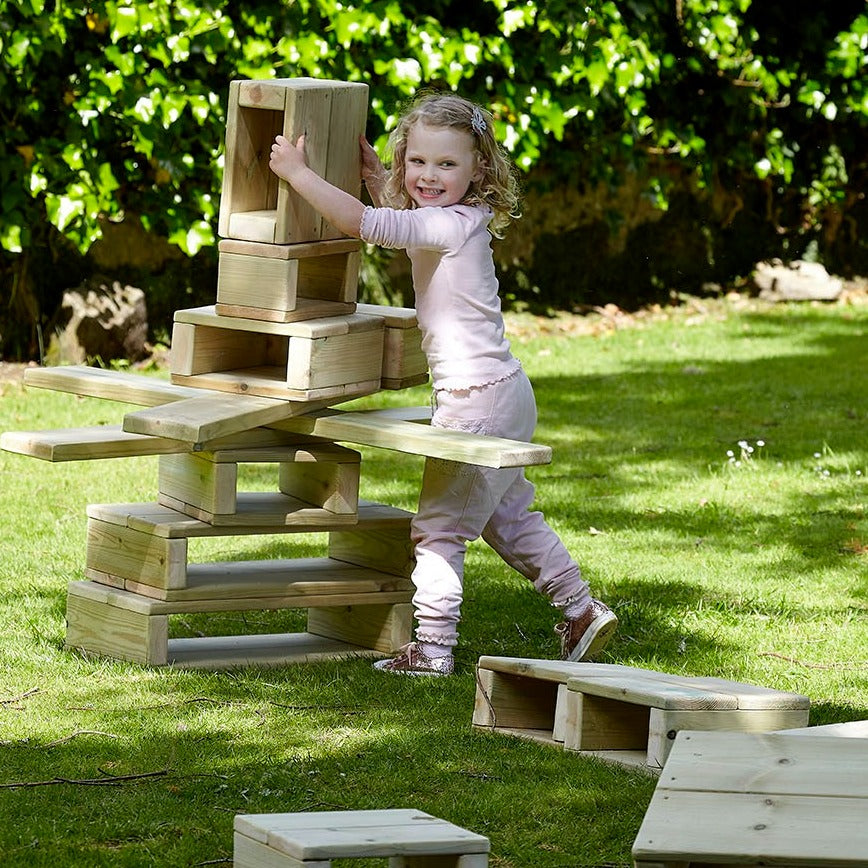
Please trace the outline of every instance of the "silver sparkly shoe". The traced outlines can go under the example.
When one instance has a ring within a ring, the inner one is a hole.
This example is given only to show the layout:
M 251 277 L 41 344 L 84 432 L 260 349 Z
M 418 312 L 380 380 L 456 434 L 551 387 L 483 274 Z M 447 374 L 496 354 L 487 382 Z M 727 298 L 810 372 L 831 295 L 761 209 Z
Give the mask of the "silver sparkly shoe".
M 398 655 L 391 659 L 376 661 L 373 665 L 376 670 L 414 676 L 444 676 L 454 674 L 454 660 L 451 654 L 433 658 L 427 657 L 422 651 L 418 643 L 412 642 L 403 647 Z

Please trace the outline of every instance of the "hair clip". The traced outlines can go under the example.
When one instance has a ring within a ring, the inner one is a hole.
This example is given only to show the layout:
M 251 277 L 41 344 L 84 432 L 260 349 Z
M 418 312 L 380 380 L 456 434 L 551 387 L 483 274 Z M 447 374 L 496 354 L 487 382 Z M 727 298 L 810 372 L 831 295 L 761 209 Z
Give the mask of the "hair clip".
M 475 134 L 479 136 L 484 135 L 487 130 L 487 124 L 480 108 L 476 106 L 474 106 L 471 117 L 471 126 Z

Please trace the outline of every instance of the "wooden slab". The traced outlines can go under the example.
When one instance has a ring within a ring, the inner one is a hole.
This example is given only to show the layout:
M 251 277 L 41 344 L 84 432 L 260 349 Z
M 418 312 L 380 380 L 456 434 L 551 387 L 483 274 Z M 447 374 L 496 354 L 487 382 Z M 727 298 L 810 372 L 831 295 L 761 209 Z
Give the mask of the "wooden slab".
M 289 416 L 309 411 L 310 407 L 308 403 L 245 395 L 204 394 L 198 396 L 126 414 L 123 421 L 123 429 L 128 432 L 168 438 L 194 444 L 199 444 L 279 421 Z
M 868 755 L 859 739 L 820 738 L 777 733 L 683 732 L 678 735 L 632 848 L 635 866 L 705 864 L 803 866 L 864 866 L 868 844 Z
M 376 412 L 346 412 L 331 409 L 318 411 L 271 424 L 275 428 L 323 437 L 334 440 L 385 448 L 406 453 L 440 458 L 490 467 L 509 467 L 545 464 L 551 461 L 552 451 L 550 447 L 502 438 L 483 436 L 443 429 L 425 428 L 415 423 L 387 417 Z
M 236 815 L 234 829 L 236 833 L 268 845 L 270 849 L 304 862 L 320 859 L 385 857 L 399 855 L 485 854 L 490 851 L 490 843 L 487 838 L 425 813 L 411 809 L 340 811 L 280 814 Z

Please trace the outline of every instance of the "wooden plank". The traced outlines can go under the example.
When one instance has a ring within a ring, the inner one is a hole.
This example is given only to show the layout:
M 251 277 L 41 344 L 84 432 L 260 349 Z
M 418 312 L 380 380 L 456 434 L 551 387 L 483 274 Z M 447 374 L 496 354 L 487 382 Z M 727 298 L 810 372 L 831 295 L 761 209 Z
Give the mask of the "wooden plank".
M 568 689 L 588 695 L 608 698 L 624 703 L 641 705 L 665 709 L 738 709 L 737 697 L 711 689 L 699 689 L 689 685 L 673 684 L 661 680 L 623 673 L 617 676 L 585 679 L 582 675 L 568 679 Z
M 231 213 L 228 218 L 228 227 L 227 232 L 230 236 L 258 242 L 269 243 L 276 239 L 277 209 L 273 208 L 266 208 L 242 212 L 236 211 Z
M 218 315 L 237 319 L 241 318 L 263 323 L 280 323 L 284 324 L 316 318 L 324 318 L 352 314 L 355 310 L 355 304 L 315 299 L 309 299 L 298 296 L 294 310 L 276 310 L 260 307 L 240 305 L 215 304 L 215 310 Z
M 674 862 L 707 865 L 776 865 L 791 868 L 843 868 L 847 866 L 864 866 L 868 845 L 868 804 L 861 798 L 777 795 L 773 798 L 758 793 L 729 793 L 658 790 L 652 799 L 632 849 L 637 865 L 650 860 L 670 865 Z
M 220 240 L 218 244 L 218 252 L 222 252 L 290 260 L 350 253 L 359 253 L 361 246 L 360 240 L 353 238 L 344 238 L 332 240 L 290 244 L 269 244 L 229 238 Z
M 24 383 L 29 386 L 138 405 L 155 406 L 202 395 L 201 391 L 190 388 L 178 386 L 157 378 L 81 365 L 43 368 L 27 368 L 24 372 Z
M 826 739 L 777 733 L 704 732 L 684 732 L 679 734 L 659 785 L 669 790 L 712 790 L 716 792 L 748 792 L 773 795 L 783 793 L 794 795 L 868 798 L 868 755 L 859 739 Z M 868 810 L 868 800 L 863 806 Z
M 808 726 L 779 730 L 779 734 L 805 735 L 827 737 L 839 737 L 868 739 L 868 719 L 847 722 L 814 726 Z
M 407 591 L 412 592 L 413 586 L 408 579 L 324 557 L 197 563 L 187 565 L 186 581 L 183 587 L 168 589 L 126 579 L 122 584 L 123 590 L 170 602 L 178 601 L 281 596 L 285 597 L 342 594 L 352 594 Z M 93 578 L 90 571 L 86 571 L 87 578 Z
M 238 305 L 290 311 L 296 307 L 299 267 L 298 260 L 285 260 L 267 257 L 220 252 L 219 257 L 216 303 L 224 305 Z
M 296 525 L 283 524 L 264 526 L 254 523 L 229 526 L 216 526 L 188 516 L 154 502 L 146 503 L 92 504 L 87 507 L 87 517 L 129 527 L 158 536 L 170 538 L 188 538 L 275 533 L 320 533 L 335 529 L 340 530 L 346 527 L 346 517 L 322 511 L 322 518 L 308 524 Z M 412 513 L 387 505 L 361 500 L 359 506 L 357 527 L 361 529 L 406 528 Z M 242 493 L 238 500 L 239 512 L 243 514 L 248 507 L 247 500 L 254 493 Z M 270 495 L 280 499 L 286 497 L 282 495 Z
M 331 860 L 300 861 L 282 853 L 277 852 L 265 843 L 252 839 L 236 831 L 233 837 L 233 868 L 331 868 L 332 864 Z
M 125 414 L 123 422 L 123 430 L 130 432 L 170 438 L 197 444 L 282 420 L 288 416 L 306 412 L 310 407 L 304 402 L 285 401 L 255 396 L 239 395 L 206 394 L 178 401 L 168 406 L 159 406 Z
M 358 459 L 355 463 L 339 462 L 328 462 L 324 458 L 318 461 L 302 461 L 280 462 L 278 486 L 280 492 L 337 514 L 357 514 L 360 480 L 360 468 Z
M 180 588 L 187 584 L 187 540 L 162 538 L 128 527 L 110 523 L 94 518 L 87 519 L 86 565 L 87 569 L 164 588 Z
M 306 633 L 268 634 L 220 637 L 175 638 L 168 641 L 168 665 L 174 668 L 216 670 L 230 669 L 246 666 L 279 666 L 294 665 L 332 659 L 381 657 L 380 652 Z
M 746 708 L 716 710 L 666 710 L 655 708 L 650 709 L 647 746 L 648 764 L 662 768 L 668 757 L 677 734 L 685 730 L 707 731 L 724 730 L 759 733 L 777 730 L 790 726 L 798 726 L 807 722 L 809 710 L 784 706 L 778 709 L 769 707 L 756 709 Z
M 285 323 L 267 323 L 218 315 L 213 304 L 196 308 L 177 310 L 174 315 L 174 322 L 181 322 L 227 330 L 252 332 L 257 337 L 266 334 L 313 339 L 344 335 L 350 332 L 382 329 L 384 320 L 379 317 L 354 313 L 328 317 L 307 319 L 299 322 Z
M 328 553 L 331 558 L 351 564 L 370 568 L 397 576 L 409 577 L 415 563 L 410 535 L 410 520 L 411 516 L 408 512 L 406 524 L 398 523 L 394 527 L 374 528 L 364 523 L 360 523 L 357 528 L 332 530 L 329 534 Z
M 330 409 L 318 411 L 272 423 L 270 427 L 323 437 L 333 440 L 384 448 L 407 453 L 440 458 L 490 467 L 511 467 L 550 463 L 552 452 L 550 447 L 502 438 L 482 436 L 442 429 L 426 428 L 415 423 L 364 412 L 344 412 Z
M 53 462 L 89 460 L 170 454 L 185 450 L 187 446 L 175 440 L 125 432 L 118 426 L 96 426 L 88 428 L 55 429 L 42 431 L 4 432 L 0 437 L 0 447 L 6 451 Z
M 180 385 L 193 385 L 206 392 L 237 395 L 287 401 L 306 405 L 306 411 L 321 409 L 359 397 L 365 396 L 379 391 L 381 384 L 380 378 L 359 382 L 299 389 L 288 387 L 286 380 L 286 371 L 284 367 L 263 367 L 188 376 L 173 375 L 172 380 Z

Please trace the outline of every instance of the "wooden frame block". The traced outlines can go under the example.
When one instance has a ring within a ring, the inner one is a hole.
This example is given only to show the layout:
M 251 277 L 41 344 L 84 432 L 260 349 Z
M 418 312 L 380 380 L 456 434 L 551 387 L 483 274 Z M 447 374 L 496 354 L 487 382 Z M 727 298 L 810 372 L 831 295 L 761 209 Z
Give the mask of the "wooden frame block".
M 477 669 L 477 690 L 473 721 L 474 727 L 497 730 L 562 746 L 566 749 L 658 773 L 665 762 L 677 733 L 683 729 L 711 730 L 766 731 L 807 723 L 810 701 L 805 696 L 717 678 L 680 676 L 612 664 L 576 663 L 518 658 L 480 657 Z
M 371 606 L 361 606 L 317 607 L 308 609 L 307 626 L 308 633 L 358 645 L 387 654 L 392 654 L 412 640 L 413 606 L 409 602 L 402 604 Z
M 331 558 L 351 564 L 402 577 L 409 577 L 415 564 L 413 545 L 410 538 L 409 518 L 406 527 L 399 526 L 375 528 L 368 526 L 361 526 L 351 529 L 339 529 L 331 531 L 329 535 L 328 554 Z
M 172 358 L 171 382 L 220 391 L 233 391 L 252 396 L 310 401 L 367 394 L 379 390 L 382 368 L 384 321 L 378 318 L 353 314 L 289 323 L 261 322 L 217 315 L 213 307 L 176 312 L 173 345 L 177 339 L 181 349 Z
M 288 498 L 270 498 L 277 511 L 270 518 L 258 510 L 256 520 L 271 523 L 289 521 L 289 514 L 313 507 L 335 514 L 356 516 L 358 508 L 360 453 L 331 443 L 307 443 L 273 448 L 257 448 L 174 454 L 159 457 L 159 503 L 191 516 L 214 523 L 240 523 L 250 520 L 250 515 L 237 517 L 239 499 L 238 484 L 238 465 L 242 463 L 272 463 L 278 465 L 277 488 Z M 245 503 L 266 498 L 241 493 Z
M 341 235 L 283 181 L 273 174 L 268 166 L 271 144 L 280 132 L 294 143 L 303 132 L 306 137 L 306 154 L 311 168 L 332 183 L 358 197 L 360 190 L 358 138 L 364 133 L 367 110 L 368 86 L 362 83 L 297 78 L 262 81 L 234 81 L 230 83 L 227 117 L 224 176 L 218 224 L 220 236 L 267 243 L 282 244 L 331 239 Z
M 219 244 L 219 259 L 216 313 L 220 315 L 241 317 L 274 322 L 289 322 L 318 317 L 348 314 L 355 310 L 358 290 L 358 278 L 361 258 L 359 241 L 351 239 L 287 245 L 266 244 L 224 238 Z
M 358 304 L 356 310 L 359 314 L 380 317 L 384 319 L 385 326 L 381 384 L 383 389 L 401 389 L 427 382 L 428 378 L 428 362 L 422 350 L 422 335 L 414 309 L 372 304 Z
M 391 868 L 487 868 L 490 843 L 487 838 L 412 808 L 387 810 L 337 811 L 304 813 L 236 815 L 234 823 L 234 863 L 237 868 L 259 868 L 266 865 L 270 868 L 328 868 L 334 860 L 389 858 Z

